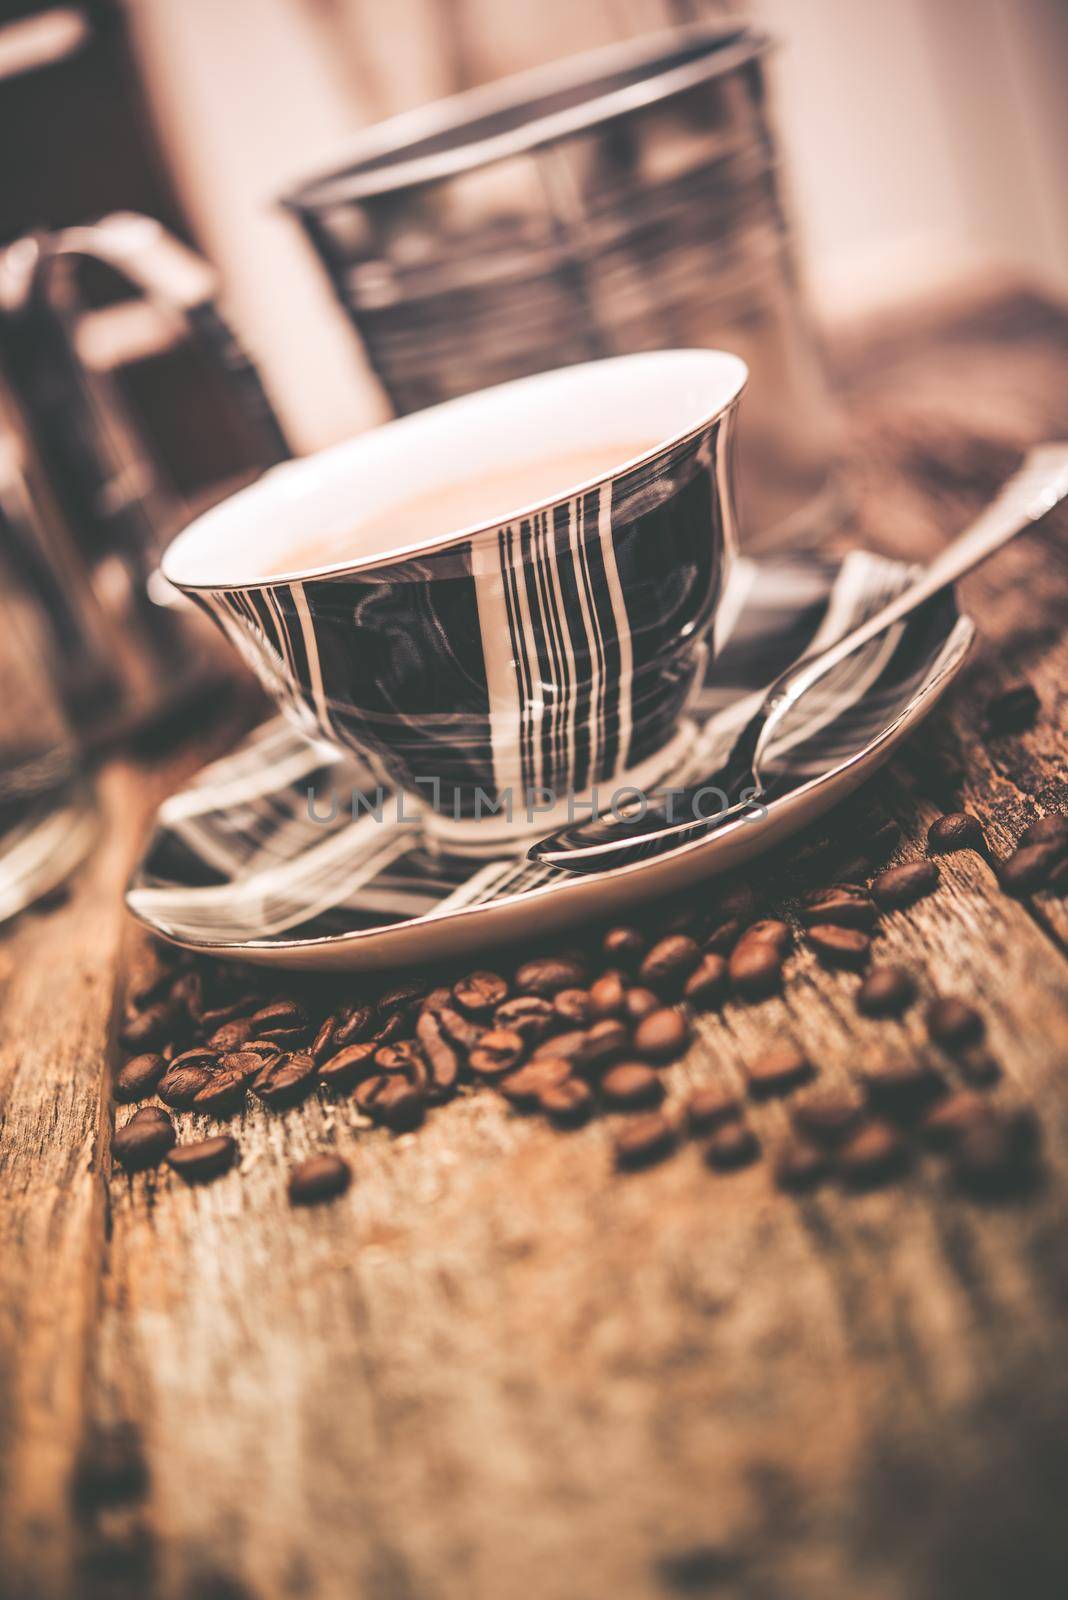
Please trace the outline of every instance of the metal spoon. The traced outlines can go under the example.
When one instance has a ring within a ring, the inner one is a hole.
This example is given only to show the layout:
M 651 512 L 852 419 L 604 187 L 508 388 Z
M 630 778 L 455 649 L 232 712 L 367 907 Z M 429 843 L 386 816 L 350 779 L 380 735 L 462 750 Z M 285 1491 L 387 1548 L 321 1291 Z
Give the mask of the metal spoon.
M 667 804 L 636 800 L 629 809 L 569 825 L 546 837 L 528 851 L 529 858 L 579 873 L 600 871 L 657 854 L 712 832 L 758 803 L 768 789 L 761 776 L 761 762 L 784 718 L 812 688 L 847 659 L 988 558 L 1017 535 L 1041 519 L 1068 495 L 1068 443 L 1056 442 L 1033 448 L 993 501 L 966 530 L 941 551 L 929 567 L 888 604 L 827 649 L 796 662 L 772 684 L 758 710 L 740 734 L 722 770 L 687 789 L 671 791 Z M 709 815 L 705 796 L 720 791 L 725 802 Z

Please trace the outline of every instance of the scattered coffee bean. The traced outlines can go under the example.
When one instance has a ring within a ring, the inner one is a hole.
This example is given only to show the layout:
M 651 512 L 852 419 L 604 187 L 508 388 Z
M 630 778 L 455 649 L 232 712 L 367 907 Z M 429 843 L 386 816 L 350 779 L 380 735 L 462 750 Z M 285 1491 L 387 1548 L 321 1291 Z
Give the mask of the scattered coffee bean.
M 552 1036 L 542 1041 L 534 1050 L 532 1059 L 537 1060 L 546 1056 L 562 1058 L 573 1062 L 585 1046 L 587 1037 L 586 1030 L 571 1030 L 565 1033 Z
M 728 971 L 732 987 L 740 995 L 748 999 L 763 999 L 779 991 L 782 983 L 782 951 L 775 938 L 754 936 L 751 930 L 742 936 L 729 958 Z
M 494 1029 L 503 1029 L 517 1032 L 528 1046 L 533 1046 L 545 1038 L 557 1021 L 556 1013 L 549 1001 L 531 995 L 515 997 L 498 1007 L 493 1016 Z
M 140 1051 L 153 1050 L 167 1042 L 173 1035 L 179 1020 L 178 1009 L 169 1000 L 154 1003 L 127 1020 L 120 1033 L 121 1042 L 131 1049 Z
M 1015 896 L 1024 896 L 1040 891 L 1048 886 L 1064 856 L 1063 848 L 1053 842 L 1026 845 L 1014 851 L 997 869 L 1000 886 L 1005 893 Z
M 870 893 L 866 888 L 852 883 L 840 883 L 825 889 L 815 890 L 802 896 L 798 908 L 799 919 L 805 927 L 830 925 L 869 932 L 875 926 L 878 914 Z
M 551 998 L 561 989 L 583 987 L 587 978 L 586 968 L 580 961 L 560 957 L 543 956 L 525 962 L 517 971 L 515 977 L 516 988 L 522 993 Z
M 579 988 L 569 988 L 557 992 L 552 1001 L 554 1013 L 560 1023 L 569 1028 L 584 1028 L 590 1023 L 592 1014 L 589 991 Z
M 224 1073 L 237 1074 L 246 1085 L 255 1077 L 267 1061 L 275 1059 L 282 1053 L 273 1043 L 262 1050 L 246 1046 L 235 1052 L 228 1052 L 218 1059 L 217 1070 Z
M 394 1132 L 401 1133 L 411 1131 L 422 1123 L 424 1114 L 424 1099 L 403 1076 L 383 1074 L 364 1081 L 357 1089 L 355 1098 L 361 1109 Z
M 866 966 L 870 957 L 871 940 L 868 934 L 856 928 L 828 924 L 811 926 L 806 929 L 808 941 L 823 964 L 834 967 L 843 967 L 856 971 Z
M 469 1019 L 452 1006 L 443 1006 L 433 1013 L 444 1036 L 461 1051 L 469 1053 L 477 1047 L 485 1031 L 482 1027 Z M 498 1029 L 494 1031 L 512 1031 Z
M 163 1108 L 155 1105 L 142 1106 L 130 1116 L 126 1125 L 146 1120 L 153 1120 L 162 1121 L 172 1126 L 171 1118 Z
M 1054 813 L 1043 817 L 1028 826 L 1022 833 L 1018 842 L 1020 846 L 1043 845 L 1055 845 L 1068 852 L 1068 814 Z
M 332 1043 L 334 1049 L 339 1050 L 370 1037 L 373 1031 L 376 1018 L 374 1008 L 368 1005 L 358 1005 L 349 1009 L 335 1028 Z
M 689 1130 L 696 1134 L 706 1132 L 723 1122 L 741 1115 L 742 1103 L 733 1091 L 721 1085 L 711 1084 L 694 1089 L 685 1102 L 685 1115 Z
M 559 1058 L 545 1057 L 531 1062 L 504 1076 L 497 1085 L 499 1092 L 518 1109 L 532 1111 L 539 1107 L 542 1095 L 548 1090 L 558 1087 L 572 1077 L 571 1063 Z
M 906 1166 L 908 1153 L 906 1144 L 896 1129 L 890 1124 L 879 1121 L 871 1121 L 859 1128 L 836 1152 L 836 1168 L 845 1183 L 853 1189 L 872 1187 L 896 1175 Z
M 718 1170 L 734 1170 L 750 1164 L 759 1154 L 759 1145 L 756 1137 L 748 1125 L 738 1119 L 724 1123 L 714 1131 L 704 1153 L 705 1163 Z
M 251 1081 L 250 1088 L 264 1103 L 273 1107 L 283 1107 L 295 1104 L 307 1096 L 314 1086 L 316 1074 L 315 1064 L 310 1054 L 299 1052 L 285 1052 L 272 1061 L 267 1062 Z
M 208 1081 L 195 1095 L 191 1109 L 207 1115 L 225 1117 L 235 1114 L 243 1108 L 246 1098 L 246 1086 L 244 1078 L 240 1074 L 221 1071 L 210 1073 Z
M 157 1095 L 169 1106 L 176 1109 L 188 1109 L 193 1105 L 196 1095 L 211 1080 L 212 1072 L 204 1067 L 172 1064 L 157 1083 Z
M 459 1080 L 461 1065 L 460 1052 L 446 1037 L 441 1028 L 439 1020 L 431 1011 L 424 1009 L 420 1014 L 416 1024 L 416 1033 L 421 1052 L 427 1063 L 429 1080 L 428 1089 L 433 1099 L 440 1100 L 448 1097 L 454 1091 Z
M 778 1187 L 787 1192 L 797 1193 L 811 1191 L 826 1177 L 830 1169 L 830 1162 L 826 1153 L 813 1145 L 797 1139 L 786 1139 L 776 1150 L 773 1160 L 773 1177 Z
M 410 1014 L 424 1001 L 428 992 L 426 984 L 421 982 L 406 982 L 389 988 L 378 995 L 377 1008 L 380 1016 L 398 1013 Z
M 610 1068 L 602 1077 L 600 1087 L 606 1105 L 615 1110 L 629 1110 L 646 1109 L 659 1103 L 664 1093 L 660 1076 L 651 1068 L 639 1062 L 622 1062 Z
M 774 1047 L 746 1064 L 744 1069 L 750 1092 L 759 1095 L 768 1095 L 788 1092 L 811 1076 L 812 1068 L 807 1056 L 795 1045 L 787 1042 Z
M 931 1039 L 945 1049 L 952 1052 L 979 1043 L 985 1033 L 985 1024 L 981 1015 L 967 1003 L 955 997 L 945 996 L 934 1000 L 927 1008 L 926 1017 L 927 1030 Z
M 583 1072 L 596 1072 L 618 1060 L 631 1049 L 631 1035 L 628 1026 L 618 1019 L 606 1019 L 595 1024 L 586 1031 L 582 1044 L 573 1054 L 572 1060 L 576 1069 Z
M 417 1087 L 424 1087 L 428 1077 L 425 1059 L 417 1041 L 406 1039 L 384 1045 L 378 1045 L 374 1054 L 374 1063 L 380 1071 L 402 1073 Z
M 501 1078 L 518 1067 L 526 1052 L 524 1041 L 519 1034 L 510 1030 L 492 1029 L 482 1034 L 477 1047 L 472 1050 L 468 1058 L 471 1071 L 480 1077 L 490 1079 Z
M 349 1188 L 351 1181 L 351 1168 L 343 1158 L 334 1154 L 320 1154 L 307 1159 L 294 1168 L 289 1175 L 287 1188 L 290 1202 L 295 1205 L 313 1205 L 339 1196 Z
M 723 956 L 711 953 L 706 950 L 698 965 L 686 980 L 683 991 L 683 998 L 697 1008 L 708 1009 L 719 1004 L 728 990 L 727 963 Z
M 945 1091 L 945 1081 L 935 1069 L 924 1061 L 903 1058 L 896 1060 L 879 1063 L 865 1070 L 864 1079 L 869 1098 L 876 1107 L 887 1115 L 900 1119 L 909 1120 L 919 1115 Z
M 168 1164 L 187 1182 L 196 1183 L 212 1181 L 230 1169 L 236 1156 L 237 1146 L 233 1138 L 227 1135 L 220 1135 L 191 1143 L 179 1145 L 171 1149 L 167 1157 Z
M 316 1065 L 320 1065 L 335 1050 L 334 1037 L 335 1031 L 340 1024 L 341 1018 L 340 1014 L 335 1013 L 326 1017 L 316 1030 L 310 1046 L 310 1053 Z
M 115 1099 L 120 1102 L 137 1101 L 153 1093 L 167 1066 L 162 1055 L 155 1053 L 145 1053 L 132 1058 L 121 1067 L 114 1079 L 113 1090 Z
M 967 1046 L 955 1054 L 957 1065 L 968 1082 L 981 1087 L 988 1087 L 996 1083 L 1001 1076 L 1001 1068 L 999 1062 L 989 1050 L 982 1045 Z
M 627 1170 L 643 1167 L 662 1160 L 675 1149 L 676 1133 L 671 1123 L 659 1113 L 649 1113 L 629 1121 L 617 1136 L 615 1142 L 615 1159 L 617 1167 Z
M 638 975 L 642 985 L 659 992 L 678 993 L 688 977 L 700 963 L 701 951 L 696 942 L 686 934 L 675 933 L 661 939 L 650 949 L 641 964 Z
M 940 817 L 929 827 L 927 835 L 928 848 L 931 853 L 946 853 L 967 849 L 985 853 L 986 843 L 981 824 L 974 815 L 964 812 L 951 812 Z
M 123 1127 L 117 1129 L 112 1140 L 112 1152 L 119 1164 L 128 1172 L 142 1171 L 158 1165 L 175 1142 L 176 1136 L 173 1124 L 163 1112 L 149 1117 L 137 1112 Z
M 976 1123 L 992 1119 L 994 1115 L 990 1102 L 983 1097 L 969 1090 L 961 1090 L 948 1094 L 934 1105 L 925 1115 L 919 1128 L 924 1140 L 935 1149 L 950 1149 L 968 1129 Z
M 789 924 L 779 919 L 763 919 L 750 925 L 743 934 L 743 942 L 760 942 L 769 944 L 783 956 L 790 950 L 793 937 Z
M 633 1042 L 636 1053 L 647 1060 L 663 1064 L 684 1054 L 690 1042 L 691 1030 L 689 1022 L 684 1012 L 673 1007 L 663 1007 L 646 1015 L 638 1024 L 634 1031 Z
M 590 1017 L 594 1020 L 601 1020 L 623 1016 L 626 1004 L 627 990 L 622 975 L 617 971 L 608 971 L 592 984 L 588 996 Z
M 269 1038 L 274 1036 L 277 1029 L 287 1032 L 308 1027 L 309 1019 L 301 1006 L 294 999 L 282 997 L 270 1002 L 257 1011 L 248 1019 L 251 1025 L 250 1033 L 260 1038 Z
M 497 1007 L 503 1004 L 508 997 L 508 983 L 499 975 L 490 971 L 475 971 L 460 979 L 453 985 L 452 994 L 457 1006 L 468 1015 L 476 1019 L 488 1021 Z
M 254 1030 L 250 1019 L 245 1018 L 230 1021 L 223 1024 L 214 1031 L 207 1040 L 207 1046 L 219 1053 L 237 1051 L 252 1035 Z
M 1021 733 L 1033 726 L 1040 708 L 1039 698 L 1033 686 L 1025 680 L 1011 685 L 989 698 L 986 708 L 986 720 L 988 729 L 995 734 Z
M 878 906 L 885 910 L 904 909 L 934 891 L 940 879 L 939 868 L 928 859 L 906 863 L 886 870 L 875 878 L 871 886 L 871 893 Z
M 218 1050 L 202 1046 L 196 1046 L 177 1053 L 171 1059 L 169 1065 L 173 1067 L 205 1067 L 211 1069 L 217 1067 L 220 1057 Z
M 893 818 L 885 818 L 871 826 L 865 831 L 859 841 L 865 857 L 869 862 L 883 862 L 898 844 L 901 837 L 900 826 Z
M 588 1085 L 578 1079 L 571 1077 L 543 1090 L 540 1095 L 539 1108 L 555 1125 L 563 1127 L 576 1127 L 587 1121 L 594 1108 L 594 1096 Z
M 899 1016 L 914 1002 L 917 992 L 915 980 L 904 968 L 891 965 L 873 967 L 858 989 L 856 999 L 858 1010 L 869 1017 Z
M 640 1022 L 644 1017 L 660 1009 L 662 1004 L 659 996 L 652 990 L 642 986 L 629 989 L 626 995 L 624 1007 L 624 1018 L 633 1024 Z
M 866 1115 L 865 1101 L 855 1090 L 849 1088 L 819 1085 L 792 1100 L 788 1109 L 795 1128 L 807 1138 L 822 1145 L 834 1145 L 842 1142 L 860 1127 Z
M 724 957 L 728 956 L 738 942 L 743 930 L 743 923 L 739 918 L 733 917 L 720 922 L 708 933 L 703 942 L 703 948 L 707 953 Z
M 398 1010 L 383 1016 L 380 1011 L 376 1016 L 371 1036 L 379 1045 L 385 1045 L 401 1038 L 410 1032 L 410 1021 L 406 1010 Z M 452 1015 L 459 1016 L 458 1012 L 452 1011 Z M 470 1027 L 475 1027 L 473 1023 L 466 1023 Z
M 347 1090 L 361 1080 L 376 1074 L 379 1070 L 375 1060 L 376 1052 L 380 1047 L 371 1039 L 348 1046 L 332 1055 L 318 1066 L 318 1080 L 328 1088 L 341 1091 Z
M 635 971 L 644 956 L 647 946 L 647 941 L 637 929 L 627 926 L 620 926 L 608 930 L 603 939 L 602 952 L 605 959 L 613 966 L 619 966 L 628 971 Z

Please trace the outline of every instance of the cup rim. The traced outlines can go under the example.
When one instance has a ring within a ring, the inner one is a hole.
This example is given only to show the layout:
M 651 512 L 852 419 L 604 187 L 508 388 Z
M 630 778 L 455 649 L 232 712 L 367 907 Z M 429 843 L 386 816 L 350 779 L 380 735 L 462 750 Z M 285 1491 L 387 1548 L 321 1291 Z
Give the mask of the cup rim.
M 322 450 L 281 463 L 191 521 L 177 535 L 163 554 L 160 569 L 164 578 L 184 593 L 239 592 L 288 584 L 337 579 L 373 570 L 382 572 L 405 561 L 449 550 L 519 521 L 527 520 L 648 464 L 697 435 L 736 407 L 750 379 L 746 361 L 732 352 L 699 347 L 639 352 L 551 369 L 467 394 L 392 420 Z M 356 464 L 368 441 L 388 430 L 433 428 L 435 418 L 479 409 L 518 391 L 551 386 L 587 370 L 680 362 L 687 364 L 707 359 L 712 367 L 732 375 L 728 381 L 729 392 L 716 405 L 695 415 L 686 425 L 660 437 L 654 445 L 583 481 L 562 484 L 553 494 L 447 533 L 336 562 L 272 572 L 241 579 L 191 579 L 173 570 L 187 548 L 204 539 L 211 549 L 225 544 L 222 525 L 253 509 L 257 501 L 289 493 L 287 498 L 315 497 L 317 479 L 326 464 L 338 463 L 350 454 Z
M 437 100 L 378 122 L 358 135 L 334 171 L 298 182 L 280 201 L 282 207 L 302 216 L 333 204 L 358 201 L 444 179 L 551 143 L 660 101 L 741 66 L 771 49 L 771 37 L 744 20 L 706 21 L 651 32 L 631 40 L 617 41 Z M 588 83 L 593 90 L 599 80 L 647 63 L 651 71 L 634 83 L 594 93 L 566 109 L 534 115 L 522 124 L 425 154 L 406 157 L 399 153 L 437 135 L 444 136 L 522 105 L 535 105 L 553 94 Z M 670 56 L 683 56 L 688 45 L 698 53 L 672 63 Z

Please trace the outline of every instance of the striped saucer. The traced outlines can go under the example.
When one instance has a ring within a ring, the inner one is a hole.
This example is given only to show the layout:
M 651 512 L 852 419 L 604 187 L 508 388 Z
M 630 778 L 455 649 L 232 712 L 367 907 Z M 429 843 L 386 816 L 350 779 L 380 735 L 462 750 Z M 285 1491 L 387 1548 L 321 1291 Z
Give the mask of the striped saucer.
M 582 876 L 528 860 L 522 846 L 508 845 L 495 860 L 448 856 L 428 849 L 417 819 L 393 802 L 383 806 L 376 779 L 356 759 L 273 719 L 164 803 L 126 896 L 132 914 L 163 937 L 188 948 L 263 965 L 303 970 L 371 970 L 462 956 L 487 944 L 537 937 L 586 918 L 614 916 L 629 904 L 670 892 L 742 864 L 814 820 L 868 778 L 934 706 L 962 664 L 975 630 L 947 592 L 897 627 L 833 698 L 801 703 L 768 752 L 769 798 L 759 817 L 741 817 L 709 835 L 630 864 Z M 809 555 L 737 562 L 718 616 L 719 652 L 690 708 L 694 738 L 678 783 L 693 783 L 718 768 L 770 683 L 800 655 L 829 644 L 887 602 L 909 579 L 907 566 L 854 551 L 839 561 Z

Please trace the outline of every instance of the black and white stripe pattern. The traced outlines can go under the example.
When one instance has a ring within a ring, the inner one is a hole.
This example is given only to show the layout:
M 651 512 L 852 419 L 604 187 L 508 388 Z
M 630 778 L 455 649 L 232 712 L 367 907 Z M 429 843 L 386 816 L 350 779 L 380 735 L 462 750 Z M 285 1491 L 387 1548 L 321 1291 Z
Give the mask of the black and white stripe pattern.
M 277 719 L 162 806 L 153 838 L 129 888 L 128 903 L 137 915 L 167 936 L 205 947 L 260 941 L 316 940 L 399 925 L 508 901 L 540 889 L 566 894 L 583 879 L 527 861 L 522 848 L 503 849 L 497 858 L 477 862 L 431 851 L 413 822 L 398 823 L 387 802 L 381 823 L 372 815 L 377 781 L 370 766 L 302 736 Z M 685 782 L 716 770 L 775 675 L 817 643 L 839 635 L 881 606 L 909 577 L 902 565 L 857 553 L 839 564 L 808 558 L 737 564 L 724 605 L 728 634 L 690 710 L 698 727 Z M 959 619 L 952 596 L 944 596 L 905 623 L 890 643 L 818 701 L 802 703 L 769 757 L 773 782 L 770 806 L 858 755 L 892 725 L 964 649 L 971 627 Z

